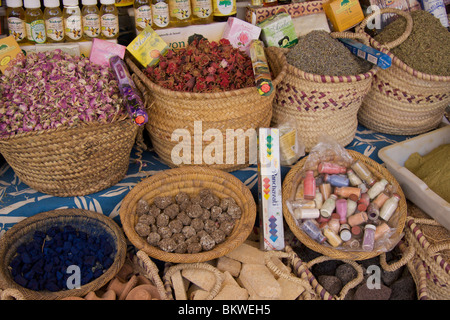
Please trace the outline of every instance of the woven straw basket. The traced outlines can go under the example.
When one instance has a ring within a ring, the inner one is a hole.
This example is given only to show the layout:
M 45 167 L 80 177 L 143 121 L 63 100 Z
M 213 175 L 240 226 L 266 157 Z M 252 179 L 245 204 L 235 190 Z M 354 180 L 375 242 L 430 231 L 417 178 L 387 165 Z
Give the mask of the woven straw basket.
M 436 128 L 442 120 L 446 108 L 450 103 L 450 76 L 442 76 L 426 74 L 411 68 L 390 52 L 389 50 L 399 45 L 407 39 L 411 32 L 413 22 L 410 14 L 401 10 L 386 8 L 372 14 L 365 18 L 358 28 L 358 32 L 363 33 L 368 21 L 379 14 L 388 13 L 394 13 L 406 18 L 407 26 L 403 35 L 395 41 L 382 45 L 371 37 L 370 42 L 371 46 L 390 56 L 393 64 L 385 70 L 379 70 L 375 76 L 370 90 L 364 99 L 358 114 L 358 120 L 366 127 L 379 132 L 398 135 L 411 135 L 423 133 Z
M 450 232 L 441 225 L 427 215 L 419 208 L 412 203 L 408 203 L 408 216 L 406 222 L 404 240 L 401 247 L 404 252 L 402 259 L 389 266 L 385 261 L 384 255 L 382 255 L 383 268 L 389 271 L 395 270 L 406 264 L 415 281 L 419 300 L 450 300 Z
M 60 197 L 80 196 L 98 192 L 115 184 L 124 177 L 128 169 L 130 153 L 135 141 L 138 128 L 130 119 L 125 119 L 106 124 L 94 123 L 75 127 L 29 132 L 0 140 L 0 152 L 19 178 L 29 186 L 38 191 Z
M 353 150 L 346 150 L 354 160 L 359 160 L 363 162 L 373 174 L 375 178 L 379 180 L 383 178 L 387 180 L 401 197 L 398 207 L 388 223 L 391 228 L 395 228 L 395 230 L 389 239 L 395 244 L 400 240 L 405 224 L 407 212 L 407 207 L 405 197 L 400 186 L 394 177 L 390 174 L 388 170 L 371 159 Z M 296 221 L 290 213 L 285 201 L 283 203 L 283 215 L 290 229 L 297 238 L 301 242 L 309 248 L 326 256 L 337 259 L 358 260 L 363 260 L 378 256 L 383 252 L 379 251 L 350 251 L 334 248 L 326 244 L 322 245 L 311 238 L 298 227 Z M 283 190 L 282 188 L 283 199 L 290 199 L 295 191 L 293 187 L 296 181 L 301 174 L 307 157 L 305 157 L 292 167 L 286 176 L 283 182 Z
M 244 242 L 253 229 L 256 217 L 256 205 L 251 192 L 239 179 L 228 173 L 218 169 L 196 166 L 187 166 L 179 168 L 170 169 L 158 173 L 141 181 L 125 196 L 119 212 L 124 232 L 133 245 L 155 259 L 177 263 L 190 263 L 207 261 L 224 255 Z M 225 241 L 216 246 L 211 250 L 193 254 L 183 254 L 166 252 L 147 243 L 146 239 L 138 235 L 135 229 L 138 218 L 136 211 L 136 207 L 139 200 L 144 199 L 151 205 L 156 196 L 174 196 L 180 192 L 185 192 L 190 195 L 196 195 L 204 188 L 211 189 L 214 194 L 221 199 L 229 197 L 233 198 L 242 211 L 242 216 L 236 223 L 232 232 Z
M 152 103 L 148 110 L 150 116 L 146 128 L 150 136 L 154 149 L 164 163 L 172 167 L 191 165 L 206 165 L 210 167 L 227 171 L 234 171 L 256 163 L 256 155 L 250 148 L 251 144 L 256 145 L 256 128 L 269 126 L 272 116 L 272 102 L 275 95 L 275 91 L 269 96 L 260 96 L 254 87 L 216 93 L 201 93 L 179 92 L 166 89 L 152 82 L 141 70 L 129 56 L 124 58 L 133 73 L 133 79 L 138 78 L 143 82 Z M 208 147 L 209 142 L 202 142 L 201 153 L 196 152 L 198 147 L 193 146 L 196 139 L 203 141 L 203 134 L 210 129 L 215 130 L 220 130 L 223 141 L 223 156 L 209 164 L 204 158 L 204 150 Z M 191 151 L 190 163 L 177 163 L 172 160 L 172 150 L 182 142 L 172 140 L 172 135 L 177 129 L 187 131 L 191 140 L 186 142 Z M 233 160 L 226 157 L 227 129 L 234 130 L 242 130 L 250 135 L 254 131 L 253 137 L 246 140 L 243 146 L 236 141 L 232 150 Z M 286 72 L 283 68 L 272 81 L 275 89 Z M 201 121 L 201 128 L 194 131 L 194 121 Z
M 15 225 L 10 229 L 6 233 L 0 240 L 0 288 L 16 290 L 27 300 L 52 300 L 61 299 L 74 296 L 80 297 L 86 295 L 88 292 L 97 290 L 103 286 L 114 277 L 124 264 L 126 253 L 126 241 L 123 232 L 115 222 L 102 214 L 86 210 L 78 209 L 60 209 L 41 213 L 25 219 Z M 87 284 L 83 285 L 78 289 L 63 290 L 58 292 L 42 291 L 34 291 L 23 287 L 19 285 L 14 281 L 9 268 L 9 265 L 16 254 L 17 249 L 21 244 L 30 242 L 33 237 L 34 232 L 39 230 L 44 232 L 50 228 L 56 226 L 63 227 L 67 225 L 71 225 L 78 231 L 86 232 L 91 237 L 97 237 L 101 235 L 106 235 L 109 239 L 115 251 L 115 255 L 113 263 L 101 276 Z
M 363 74 L 344 76 L 327 76 L 307 73 L 287 63 L 285 54 L 290 50 L 273 47 L 269 47 L 267 52 L 269 60 L 276 75 L 286 67 L 286 74 L 278 84 L 273 106 L 273 115 L 272 122 L 277 125 L 294 118 L 299 129 L 300 140 L 304 143 L 307 152 L 317 143 L 320 136 L 325 133 L 333 137 L 343 146 L 349 144 L 354 138 L 358 124 L 357 116 L 362 100 L 370 88 L 372 79 L 376 72 L 377 68 L 373 68 L 368 72 Z M 334 38 L 359 38 L 363 40 L 367 40 L 366 36 L 361 36 L 349 33 L 331 33 Z

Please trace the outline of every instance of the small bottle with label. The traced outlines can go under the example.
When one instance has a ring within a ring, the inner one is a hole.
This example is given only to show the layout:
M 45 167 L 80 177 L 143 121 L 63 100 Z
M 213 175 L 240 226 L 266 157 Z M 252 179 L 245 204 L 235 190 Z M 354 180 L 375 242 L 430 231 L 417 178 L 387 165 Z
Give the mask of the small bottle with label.
M 335 213 L 334 212 L 331 216 L 331 218 L 328 222 L 328 225 L 333 232 L 337 234 L 339 233 L 340 225 L 341 225 L 340 221 L 340 217 L 339 214 Z
M 320 213 L 319 209 L 313 208 L 298 208 L 294 210 L 294 212 L 293 216 L 296 220 L 311 219 L 315 219 L 320 217 Z
M 337 247 L 342 244 L 343 241 L 342 240 L 328 225 L 329 224 L 325 224 L 322 228 L 323 235 L 327 238 L 328 243 L 334 247 Z
M 339 175 L 333 174 L 331 175 L 325 174 L 324 179 L 324 181 L 329 183 L 333 186 L 336 187 L 342 187 L 349 186 L 349 179 L 344 175 Z
M 170 19 L 170 13 L 168 0 L 152 0 L 152 24 L 153 22 L 152 28 L 155 29 L 160 29 L 167 28 L 171 26 Z
M 357 226 L 362 224 L 368 221 L 368 216 L 366 212 L 358 212 L 348 217 L 347 222 L 350 226 Z
M 314 221 L 315 220 L 306 220 L 300 225 L 300 229 L 317 242 L 321 244 L 325 242 L 326 238 L 322 233 L 318 226 Z
M 336 211 L 339 216 L 339 222 L 342 223 L 346 223 L 347 217 L 347 199 L 341 199 L 343 198 L 336 200 Z
M 82 26 L 82 22 L 81 11 L 79 7 L 79 3 L 78 0 L 63 0 L 64 10 L 63 8 L 64 28 L 65 36 L 65 40 L 69 42 L 74 42 L 82 40 L 83 33 Z
M 363 162 L 359 160 L 356 160 L 351 166 L 352 170 L 357 174 L 360 179 L 370 186 L 372 186 L 376 181 L 371 172 Z
M 6 4 L 7 4 L 6 16 L 7 20 L 7 24 L 9 32 L 9 35 L 12 35 L 18 44 L 24 44 L 27 40 L 26 26 L 25 19 L 25 10 L 22 8 L 23 4 L 23 0 L 7 0 Z
M 45 8 L 44 13 L 44 18 L 46 27 L 47 41 L 52 43 L 56 43 L 64 41 L 64 27 L 63 14 L 60 8 L 60 0 L 44 0 L 44 4 Z
M 25 13 L 25 19 L 27 31 L 27 36 L 28 40 L 37 44 L 41 44 L 46 42 L 46 38 L 45 23 L 43 13 L 41 9 L 41 5 L 39 0 L 24 0 L 24 7 L 26 8 Z
M 331 215 L 335 209 L 337 197 L 335 194 L 331 194 L 329 198 L 324 202 L 320 210 L 321 216 L 322 216 L 326 218 L 331 217 Z
M 384 222 L 382 223 L 376 227 L 375 234 L 375 241 L 377 241 L 380 239 L 384 238 L 390 231 L 391 230 L 388 224 Z
M 115 5 L 115 0 L 100 0 L 101 5 L 100 9 L 100 13 L 101 39 L 117 39 L 119 35 L 119 23 L 118 10 Z
M 378 220 L 380 213 L 379 209 L 372 201 L 367 208 L 367 210 L 368 220 L 372 223 L 376 223 Z
M 349 241 L 352 237 L 352 232 L 351 234 L 350 226 L 347 224 L 342 224 L 341 226 L 340 224 L 339 234 L 340 238 L 345 242 Z
M 355 213 L 357 206 L 358 197 L 356 195 L 352 194 L 352 196 L 351 194 L 347 200 L 347 217 L 348 217 Z
M 314 176 L 314 172 L 311 170 L 306 171 L 306 175 L 303 181 L 304 189 L 304 199 L 313 200 L 314 200 L 315 196 L 316 188 L 316 182 Z
M 318 187 L 316 187 L 316 194 L 314 199 L 315 205 L 316 208 L 319 209 L 322 207 L 323 201 L 324 201 L 323 196 L 320 191 Z
M 217 22 L 225 22 L 227 21 L 229 17 L 235 17 L 237 13 L 237 7 L 236 0 L 225 1 L 219 0 L 213 0 L 213 20 Z
M 136 34 L 138 34 L 149 25 L 152 26 L 152 13 L 151 4 L 150 0 L 135 0 L 133 5 L 134 11 L 135 26 L 136 30 Z
M 370 203 L 370 198 L 368 194 L 366 193 L 362 193 L 359 200 L 357 202 L 357 209 L 360 211 L 365 211 Z
M 373 251 L 374 247 L 375 237 L 375 233 L 376 227 L 372 224 L 366 224 L 364 229 L 364 233 L 362 245 L 362 249 L 365 251 Z
M 367 192 L 371 200 L 375 198 L 377 196 L 382 192 L 383 192 L 387 185 L 388 185 L 388 181 L 385 179 L 381 179 L 381 180 L 372 185 L 372 186 Z
M 381 208 L 387 199 L 389 199 L 389 194 L 385 191 L 382 192 L 371 202 L 379 208 Z
M 351 187 L 352 186 L 358 186 L 363 183 L 363 182 L 355 173 L 352 169 L 348 169 L 347 172 L 347 176 L 349 179 Z
M 398 206 L 399 205 L 400 197 L 398 194 L 395 194 L 385 202 L 380 210 L 380 218 L 386 221 L 387 221 L 391 218 Z
M 100 12 L 97 6 L 97 0 L 82 0 L 83 7 L 81 12 L 82 14 L 83 36 L 85 40 L 91 41 L 95 38 L 98 38 L 100 35 Z
M 174 27 L 182 27 L 190 25 L 192 21 L 192 14 L 190 0 L 169 0 L 170 20 Z
M 327 183 L 323 183 L 319 185 L 319 190 L 322 195 L 325 202 L 330 196 L 332 192 L 332 189 L 331 184 Z
M 208 24 L 213 22 L 213 13 L 212 0 L 192 0 L 192 10 L 193 20 L 194 24 Z
M 317 169 L 319 173 L 336 174 L 341 174 L 346 173 L 347 169 L 343 166 L 341 166 L 332 162 L 320 162 Z
M 356 187 L 336 187 L 334 191 L 335 194 L 344 198 L 348 198 L 349 196 L 353 194 L 357 196 L 357 198 L 359 198 L 361 194 L 361 189 L 360 189 Z

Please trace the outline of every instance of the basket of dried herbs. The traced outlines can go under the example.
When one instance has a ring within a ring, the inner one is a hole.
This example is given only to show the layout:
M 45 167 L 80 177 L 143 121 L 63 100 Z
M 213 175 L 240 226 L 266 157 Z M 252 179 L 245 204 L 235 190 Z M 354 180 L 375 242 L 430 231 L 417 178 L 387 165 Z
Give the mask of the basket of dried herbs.
M 283 123 L 288 119 L 294 119 L 300 128 L 299 135 L 308 152 L 318 141 L 319 136 L 325 133 L 334 137 L 341 144 L 345 146 L 353 140 L 358 122 L 357 116 L 362 100 L 370 88 L 373 77 L 377 70 L 372 64 L 352 54 L 337 38 L 359 38 L 364 41 L 368 38 L 350 33 L 330 33 L 320 30 L 315 30 L 298 38 L 299 42 L 295 46 L 288 49 L 272 47 L 268 48 L 267 55 L 276 75 L 285 67 L 287 72 L 278 85 L 273 104 L 273 117 L 272 121 L 275 125 Z
M 79 196 L 94 193 L 112 186 L 124 177 L 128 168 L 130 154 L 139 128 L 130 118 L 124 106 L 117 82 L 110 67 L 105 67 L 91 63 L 88 58 L 70 55 L 59 50 L 42 53 L 31 53 L 11 67 L 0 79 L 0 152 L 19 178 L 29 186 L 38 191 L 60 197 Z
M 226 150 L 226 142 L 230 137 L 230 131 L 252 134 L 259 127 L 269 126 L 272 116 L 272 103 L 275 93 L 265 96 L 259 95 L 255 82 L 251 59 L 247 54 L 235 48 L 225 39 L 210 42 L 205 39 L 194 39 L 187 47 L 176 51 L 170 50 L 162 57 L 157 65 L 143 68 L 129 56 L 125 58 L 134 78 L 143 82 L 145 92 L 153 102 L 148 111 L 151 116 L 146 126 L 155 150 L 163 162 L 172 167 L 191 165 L 207 165 L 213 168 L 230 171 L 246 167 L 255 162 L 251 155 L 250 141 L 243 144 L 237 143 L 233 149 Z M 199 150 L 193 142 L 208 132 L 214 132 L 216 151 L 223 147 L 223 153 L 211 152 L 212 146 L 204 142 Z M 171 138 L 178 128 L 189 135 L 182 141 Z M 183 155 L 174 160 L 172 151 L 183 142 Z M 283 67 L 272 80 L 275 89 L 285 73 Z M 211 155 L 209 161 L 205 155 Z
M 422 10 L 417 10 L 410 13 L 395 9 L 386 8 L 365 18 L 358 28 L 358 33 L 364 33 L 364 29 L 368 22 L 379 14 L 398 14 L 398 18 L 381 30 L 379 34 L 370 39 L 371 46 L 391 56 L 392 62 L 391 67 L 377 72 L 369 92 L 363 101 L 358 114 L 358 119 L 364 126 L 377 131 L 390 134 L 403 135 L 419 134 L 436 128 L 442 120 L 446 108 L 450 103 L 450 62 L 448 58 L 450 54 L 450 33 L 432 14 Z

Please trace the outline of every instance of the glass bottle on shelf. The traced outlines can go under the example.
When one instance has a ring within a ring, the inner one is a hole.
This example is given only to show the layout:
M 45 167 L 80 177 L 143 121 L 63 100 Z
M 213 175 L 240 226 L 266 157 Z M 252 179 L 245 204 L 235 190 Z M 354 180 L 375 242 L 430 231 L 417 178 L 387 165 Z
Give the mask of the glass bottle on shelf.
M 194 24 L 208 24 L 213 22 L 213 15 L 212 0 L 192 0 L 192 12 L 193 20 Z
M 140 32 L 148 26 L 152 26 L 152 11 L 151 4 L 150 0 L 135 0 L 133 5 L 134 9 L 134 15 L 136 31 L 136 34 L 140 33 Z
M 58 43 L 64 41 L 64 29 L 63 14 L 60 8 L 60 0 L 44 0 L 44 4 L 45 8 L 44 13 L 44 17 L 46 29 L 47 41 L 53 43 Z
M 169 5 L 168 0 L 152 0 L 152 21 L 153 25 L 152 28 L 156 29 L 160 29 L 167 28 L 171 26 L 170 20 L 170 16 Z
M 170 20 L 174 27 L 182 27 L 190 25 L 192 21 L 192 16 L 190 0 L 169 0 Z
M 213 20 L 217 22 L 222 22 L 227 21 L 229 17 L 236 17 L 237 11 L 237 9 L 236 0 L 213 0 Z
M 97 0 L 82 0 L 83 6 L 81 12 L 82 16 L 83 34 L 83 39 L 90 41 L 100 36 L 100 12 L 97 6 Z
M 81 11 L 78 4 L 78 0 L 63 0 L 64 10 L 63 8 L 64 26 L 65 36 L 65 40 L 69 42 L 74 42 L 82 40 L 83 33 L 82 26 L 82 22 Z
M 100 0 L 101 5 L 100 12 L 101 37 L 101 38 L 106 39 L 117 39 L 119 35 L 119 25 L 118 10 L 115 5 L 115 0 Z
M 25 11 L 22 6 L 23 6 L 23 0 L 7 0 L 6 4 L 7 4 L 6 14 L 8 30 L 9 30 L 9 35 L 13 35 L 18 44 L 22 44 L 27 41 L 27 37 L 25 19 Z
M 35 43 L 40 44 L 45 43 L 46 39 L 45 24 L 42 10 L 41 9 L 41 5 L 39 0 L 25 0 L 24 5 L 26 9 L 25 12 L 25 17 L 27 36 L 28 40 Z

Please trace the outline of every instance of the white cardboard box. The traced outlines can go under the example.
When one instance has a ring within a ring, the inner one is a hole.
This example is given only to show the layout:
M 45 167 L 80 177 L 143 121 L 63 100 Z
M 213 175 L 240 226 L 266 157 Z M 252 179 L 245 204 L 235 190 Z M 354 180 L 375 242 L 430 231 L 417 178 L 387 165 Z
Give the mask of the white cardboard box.
M 421 155 L 427 154 L 437 147 L 441 145 L 450 143 L 450 124 L 443 127 L 432 131 L 404 141 L 382 148 L 379 152 L 380 159 L 383 160 L 388 170 L 394 175 L 408 199 L 450 231 L 450 204 L 432 190 L 419 178 L 406 168 L 404 167 L 404 163 L 412 153 L 417 152 Z

